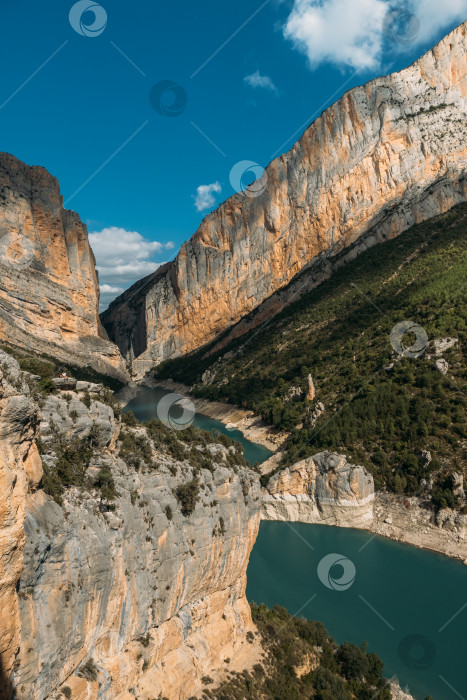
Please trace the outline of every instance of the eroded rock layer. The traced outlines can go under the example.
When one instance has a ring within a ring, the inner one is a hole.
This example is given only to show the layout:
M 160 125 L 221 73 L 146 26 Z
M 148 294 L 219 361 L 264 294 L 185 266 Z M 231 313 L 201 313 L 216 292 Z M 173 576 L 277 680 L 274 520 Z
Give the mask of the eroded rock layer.
M 31 167 L 3 152 L 0 156 L 0 341 L 52 356 L 62 361 L 80 365 L 92 365 L 96 370 L 125 377 L 125 366 L 118 349 L 107 338 L 98 318 L 99 289 L 94 256 L 90 247 L 86 227 L 76 213 L 63 208 L 58 182 L 43 167 Z
M 263 491 L 262 508 L 262 518 L 266 520 L 277 520 L 327 524 L 350 527 L 360 527 L 372 522 L 373 516 L 374 485 L 373 478 L 364 467 L 349 463 L 343 455 L 326 451 L 300 461 L 272 476 Z
M 211 341 L 292 280 L 305 267 L 317 261 L 327 275 L 330 262 L 371 230 L 365 246 L 397 235 L 410 226 L 445 211 L 466 198 L 467 138 L 467 23 L 464 23 L 409 68 L 350 90 L 313 123 L 288 153 L 274 160 L 266 170 L 266 187 L 256 198 L 237 193 L 205 218 L 192 239 L 183 245 L 175 260 L 135 285 L 116 300 L 102 318 L 109 335 L 133 363 L 134 373 L 141 374 L 164 359 L 184 354 Z M 262 309 L 261 321 L 291 301 L 286 289 L 281 298 Z M 301 291 L 298 286 L 290 291 L 291 298 Z M 240 326 L 237 333 L 248 329 Z

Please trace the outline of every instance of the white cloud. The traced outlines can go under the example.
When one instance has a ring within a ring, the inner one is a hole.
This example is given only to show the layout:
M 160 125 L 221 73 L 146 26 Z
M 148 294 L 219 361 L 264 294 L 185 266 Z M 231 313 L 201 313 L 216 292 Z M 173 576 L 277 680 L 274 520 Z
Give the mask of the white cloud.
M 412 4 L 411 9 L 418 18 L 420 22 L 420 32 L 418 38 L 419 42 L 424 42 L 432 40 L 439 31 L 455 22 L 459 23 L 467 18 L 467 0 L 444 0 L 440 3 L 439 0 L 415 0 Z
M 244 81 L 250 86 L 254 88 L 263 88 L 269 90 L 278 94 L 278 90 L 270 77 L 265 75 L 261 75 L 258 69 L 252 74 L 244 77 Z
M 214 207 L 216 200 L 213 193 L 220 193 L 222 188 L 219 182 L 216 182 L 208 185 L 201 185 L 197 187 L 197 193 L 194 197 L 195 202 L 195 206 L 198 211 L 202 211 L 209 208 Z
M 467 0 L 418 0 L 402 3 L 386 0 L 305 0 L 294 0 L 294 4 L 283 30 L 284 37 L 291 40 L 296 48 L 307 56 L 311 69 L 322 63 L 330 63 L 343 67 L 347 66 L 357 70 L 380 68 L 385 47 L 394 39 L 393 47 L 403 51 L 433 39 L 445 27 L 464 19 L 467 11 Z M 395 28 L 395 33 L 402 37 L 402 41 L 397 41 L 397 36 L 392 36 L 390 21 L 393 16 L 398 24 Z M 410 32 L 406 37 L 410 41 L 404 41 L 404 32 Z
M 100 284 L 100 298 L 99 311 L 103 311 L 116 297 L 124 291 L 123 287 L 114 286 L 106 284 Z
M 125 290 L 121 287 L 119 287 L 106 284 L 102 284 L 101 283 L 100 288 L 101 293 L 114 294 L 118 294 L 123 292 Z
M 105 306 L 131 283 L 155 271 L 162 263 L 152 260 L 155 255 L 173 247 L 172 242 L 162 243 L 146 239 L 138 233 L 117 227 L 109 227 L 97 232 L 89 232 L 89 238 L 96 260 L 96 266 L 99 273 L 101 296 L 101 307 Z
M 313 68 L 323 62 L 328 62 L 350 66 L 356 69 L 377 67 L 382 46 L 382 24 L 387 8 L 386 3 L 380 0 L 327 0 L 323 2 L 314 0 L 295 0 L 293 8 L 284 28 L 284 36 L 292 41 L 296 48 L 307 55 L 311 67 Z

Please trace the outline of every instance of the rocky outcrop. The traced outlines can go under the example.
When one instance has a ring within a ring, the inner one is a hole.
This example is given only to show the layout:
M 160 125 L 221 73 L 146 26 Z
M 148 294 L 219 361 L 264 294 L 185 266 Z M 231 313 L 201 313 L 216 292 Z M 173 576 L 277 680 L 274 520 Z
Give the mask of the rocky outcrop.
M 266 520 L 296 521 L 310 523 L 320 523 L 341 526 L 362 527 L 372 522 L 373 514 L 374 487 L 373 478 L 364 467 L 350 464 L 345 456 L 326 451 L 305 459 L 272 475 L 263 491 L 261 517 Z
M 0 341 L 51 356 L 74 365 L 90 365 L 98 371 L 125 379 L 126 369 L 117 347 L 109 341 L 100 323 L 98 314 L 99 288 L 94 256 L 90 247 L 86 227 L 75 212 L 63 209 L 58 182 L 43 167 L 30 167 L 8 154 L 2 153 L 0 157 Z
M 422 499 L 415 497 L 408 497 L 382 492 L 377 492 L 374 504 L 374 518 L 368 529 L 377 534 L 418 547 L 435 551 L 467 562 L 467 515 L 447 508 L 436 512 Z
M 134 374 L 141 374 L 162 360 L 188 352 L 209 342 L 264 303 L 247 323 L 238 323 L 232 334 L 237 335 L 266 320 L 305 291 L 329 276 L 339 265 L 374 243 L 396 236 L 408 227 L 445 211 L 467 197 L 467 124 L 465 118 L 467 102 L 467 23 L 463 24 L 407 69 L 350 90 L 313 123 L 288 153 L 274 160 L 267 169 L 257 197 L 236 194 L 205 218 L 192 239 L 183 245 L 176 259 L 141 281 L 116 300 L 102 316 L 104 325 L 125 356 L 133 361 Z M 311 274 L 295 283 L 294 279 L 304 268 Z
M 219 680 L 227 670 L 241 670 L 260 659 L 260 649 L 245 636 L 254 629 L 245 595 L 247 561 L 259 527 L 260 490 L 257 475 L 245 467 L 232 465 L 232 448 L 208 444 L 212 467 L 196 469 L 199 492 L 193 512 L 184 514 L 175 493 L 178 486 L 191 482 L 195 469 L 189 461 L 170 457 L 163 447 L 152 444 L 154 464 L 149 468 L 128 466 L 114 447 L 120 427 L 109 407 L 95 400 L 83 403 L 84 394 L 66 391 L 45 399 L 40 429 L 44 468 L 57 468 L 53 442 L 61 436 L 67 444 L 86 436 L 92 423 L 100 429 L 93 432 L 93 455 L 87 471 L 91 484 L 103 470 L 113 476 L 117 495 L 111 505 L 91 486 L 66 488 L 61 505 L 37 487 L 42 471 L 36 447 L 37 411 L 15 361 L 0 351 L 0 476 L 0 588 L 2 621 L 0 639 L 3 697 L 10 699 L 13 687 L 17 700 L 43 700 L 69 687 L 73 700 L 167 697 L 171 700 L 182 700 L 200 691 L 203 675 Z M 133 428 L 138 434 L 145 435 L 144 428 Z

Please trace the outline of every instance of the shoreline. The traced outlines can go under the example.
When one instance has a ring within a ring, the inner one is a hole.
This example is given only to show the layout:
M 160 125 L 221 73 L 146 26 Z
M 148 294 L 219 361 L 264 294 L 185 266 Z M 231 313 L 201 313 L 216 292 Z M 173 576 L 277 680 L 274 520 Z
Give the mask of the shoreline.
M 349 523 L 348 527 L 352 527 L 399 542 L 456 559 L 467 565 L 467 517 L 453 511 L 444 511 L 441 518 L 432 511 L 421 507 L 419 498 L 399 496 L 380 491 L 375 493 L 372 521 L 360 526 Z M 281 448 L 288 434 L 275 431 L 251 411 L 225 403 L 201 399 L 191 396 L 189 387 L 171 380 L 159 381 L 146 378 L 127 385 L 121 389 L 116 397 L 123 406 L 136 396 L 140 387 L 144 386 L 152 388 L 159 387 L 190 397 L 197 411 L 241 431 L 245 438 L 265 447 L 274 453 L 260 467 L 263 474 L 276 467 L 281 457 Z M 436 519 L 440 519 L 444 527 L 436 525 Z M 344 523 L 338 527 L 347 527 Z M 324 522 L 315 524 L 328 524 Z
M 366 529 L 371 533 L 426 550 L 438 553 L 467 565 L 467 517 L 454 511 L 446 510 L 436 514 L 432 511 L 421 507 L 419 499 L 415 497 L 399 497 L 395 495 L 383 492 L 375 493 L 373 520 Z M 441 519 L 445 527 L 436 524 L 437 519 Z
M 263 446 L 275 453 L 288 437 L 287 433 L 274 430 L 252 411 L 227 403 L 194 397 L 190 392 L 190 387 L 170 380 L 157 380 L 145 378 L 137 385 L 153 388 L 160 387 L 189 397 L 198 412 L 211 418 L 217 419 L 228 427 L 238 429 L 245 438 Z

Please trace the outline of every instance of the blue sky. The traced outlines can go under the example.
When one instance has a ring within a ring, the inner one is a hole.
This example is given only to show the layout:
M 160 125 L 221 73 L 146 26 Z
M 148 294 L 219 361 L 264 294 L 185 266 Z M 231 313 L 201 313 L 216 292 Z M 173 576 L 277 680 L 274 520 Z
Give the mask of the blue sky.
M 43 165 L 58 178 L 66 207 L 77 210 L 88 226 L 100 271 L 104 304 L 120 290 L 175 255 L 179 245 L 193 234 L 205 214 L 233 193 L 228 173 L 239 160 L 250 160 L 265 167 L 272 158 L 289 149 L 309 122 L 346 90 L 369 79 L 408 65 L 467 16 L 467 0 L 415 0 L 402 4 L 379 0 L 238 0 L 234 3 L 148 0 L 87 2 L 76 3 L 59 0 L 39 4 L 18 0 L 1 6 L 3 33 L 0 52 L 3 67 L 0 88 L 1 148 L 30 164 Z M 176 93 L 166 88 L 175 83 Z

